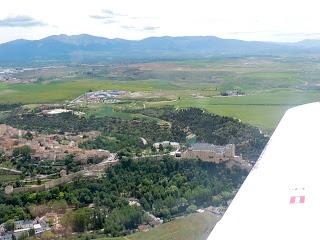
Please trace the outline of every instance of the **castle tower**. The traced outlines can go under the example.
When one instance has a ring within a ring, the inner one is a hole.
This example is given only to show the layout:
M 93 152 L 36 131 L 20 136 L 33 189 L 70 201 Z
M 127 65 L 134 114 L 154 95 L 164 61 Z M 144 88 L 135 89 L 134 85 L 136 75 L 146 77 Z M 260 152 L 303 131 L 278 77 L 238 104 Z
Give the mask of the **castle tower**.
M 235 145 L 233 144 L 227 144 L 225 147 L 225 157 L 232 158 L 234 158 L 235 154 Z
M 13 191 L 13 186 L 11 185 L 9 185 L 5 187 L 5 194 L 7 194 L 7 195 L 12 193 Z

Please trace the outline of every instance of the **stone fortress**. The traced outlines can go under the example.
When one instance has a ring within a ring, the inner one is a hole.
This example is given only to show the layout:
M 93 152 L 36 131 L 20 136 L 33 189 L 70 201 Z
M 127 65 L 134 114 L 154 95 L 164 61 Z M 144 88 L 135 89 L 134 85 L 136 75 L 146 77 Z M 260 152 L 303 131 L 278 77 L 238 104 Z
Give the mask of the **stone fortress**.
M 241 156 L 236 156 L 235 153 L 235 145 L 233 144 L 229 144 L 224 146 L 220 146 L 207 143 L 197 143 L 190 145 L 190 147 L 186 151 L 182 153 L 182 157 L 185 158 L 198 158 L 204 161 L 219 163 L 223 162 L 227 160 L 232 160 L 230 159 L 238 160 L 242 159 Z
M 240 156 L 237 156 L 235 152 L 235 144 L 228 144 L 224 146 L 220 146 L 212 144 L 206 143 L 196 143 L 190 145 L 187 150 L 179 154 L 179 158 L 186 159 L 199 159 L 203 161 L 210 162 L 218 164 L 222 163 L 226 163 L 227 166 L 231 167 L 236 165 L 244 169 L 250 170 L 252 166 Z

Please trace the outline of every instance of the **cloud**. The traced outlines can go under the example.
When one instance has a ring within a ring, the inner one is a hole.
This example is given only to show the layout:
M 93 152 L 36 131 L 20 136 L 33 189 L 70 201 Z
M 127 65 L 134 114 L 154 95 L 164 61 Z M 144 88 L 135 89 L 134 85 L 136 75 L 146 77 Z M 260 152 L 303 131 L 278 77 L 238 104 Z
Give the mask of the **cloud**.
M 146 26 L 144 27 L 140 30 L 145 31 L 154 31 L 160 28 L 156 26 Z
M 104 9 L 106 10 L 102 10 L 103 14 L 105 14 L 107 16 L 126 16 L 128 15 L 116 13 L 110 10 Z
M 89 17 L 100 22 L 104 24 L 115 24 L 113 23 L 126 24 L 131 23 L 134 25 L 125 25 L 119 26 L 123 29 L 131 31 L 139 31 L 150 32 L 154 31 L 159 27 L 155 27 L 149 26 L 143 27 L 133 26 L 135 25 L 142 20 L 147 21 L 145 20 L 151 19 L 150 17 L 146 17 L 138 16 L 140 17 L 135 16 L 131 16 L 117 12 L 112 11 L 112 10 L 105 9 L 99 12 L 99 14 L 91 15 Z
M 107 18 L 105 16 L 97 15 L 91 15 L 90 18 L 97 19 L 98 20 L 102 20 Z
M 152 20 L 157 19 L 159 18 L 147 16 L 130 16 L 129 18 L 133 20 Z
M 120 27 L 127 30 L 140 31 L 147 31 L 151 32 L 156 30 L 160 28 L 155 26 L 151 26 L 137 27 L 128 25 L 124 25 Z
M 0 27 L 30 27 L 41 26 L 48 25 L 44 23 L 29 16 L 23 15 L 17 15 L 19 16 L 10 17 L 0 20 Z
M 118 21 L 112 19 L 114 19 L 118 17 L 124 17 L 128 15 L 125 15 L 113 12 L 113 11 L 105 9 L 106 10 L 102 10 L 101 14 L 95 15 L 91 15 L 90 17 L 97 20 L 104 20 L 103 22 L 107 24 L 118 22 Z
M 120 27 L 127 30 L 137 30 L 137 28 L 133 26 L 124 25 Z
M 242 32 L 227 32 L 227 34 L 232 35 L 253 35 L 258 33 L 260 32 L 254 31 L 246 31 Z
M 118 23 L 120 21 L 118 21 L 111 19 L 104 19 L 103 23 L 108 24 Z

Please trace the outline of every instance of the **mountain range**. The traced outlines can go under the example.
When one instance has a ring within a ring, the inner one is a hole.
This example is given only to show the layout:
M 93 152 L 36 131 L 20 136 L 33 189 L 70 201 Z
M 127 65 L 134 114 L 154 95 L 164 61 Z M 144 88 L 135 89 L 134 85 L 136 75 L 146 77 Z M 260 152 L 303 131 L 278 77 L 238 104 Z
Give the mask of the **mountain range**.
M 111 39 L 84 34 L 79 35 L 54 35 L 38 40 L 26 40 L 22 39 L 0 44 L 0 63 L 30 62 L 53 61 L 81 62 L 104 61 L 144 60 L 145 59 L 151 60 L 192 58 L 209 58 L 223 56 L 240 56 L 294 54 L 320 52 L 320 40 L 305 40 L 294 43 L 279 43 L 269 42 L 247 41 L 232 39 L 224 39 L 212 36 L 164 37 L 152 37 L 140 40 Z

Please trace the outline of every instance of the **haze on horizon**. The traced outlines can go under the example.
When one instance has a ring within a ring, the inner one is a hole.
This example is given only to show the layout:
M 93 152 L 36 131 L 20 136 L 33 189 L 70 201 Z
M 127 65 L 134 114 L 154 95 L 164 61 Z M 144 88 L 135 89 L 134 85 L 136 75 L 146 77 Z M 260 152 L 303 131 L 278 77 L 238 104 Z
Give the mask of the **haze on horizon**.
M 246 0 L 241 1 L 233 0 L 218 1 L 214 0 L 196 0 L 184 1 L 180 0 L 172 1 L 167 0 L 157 1 L 138 0 L 134 1 L 124 0 L 110 0 L 106 1 L 98 0 L 82 1 L 70 0 L 66 1 L 60 0 L 30 0 L 26 1 L 20 0 L 3 0 L 0 10 L 0 43 L 22 38 L 27 39 L 39 39 L 50 35 L 61 34 L 75 35 L 83 33 L 110 38 L 140 39 L 152 36 L 217 36 L 223 38 L 230 38 L 248 40 L 284 42 L 293 42 L 305 39 L 320 39 L 320 32 L 318 26 L 320 19 L 318 12 L 320 2 L 313 0 L 283 1 L 273 0 L 266 1 Z

